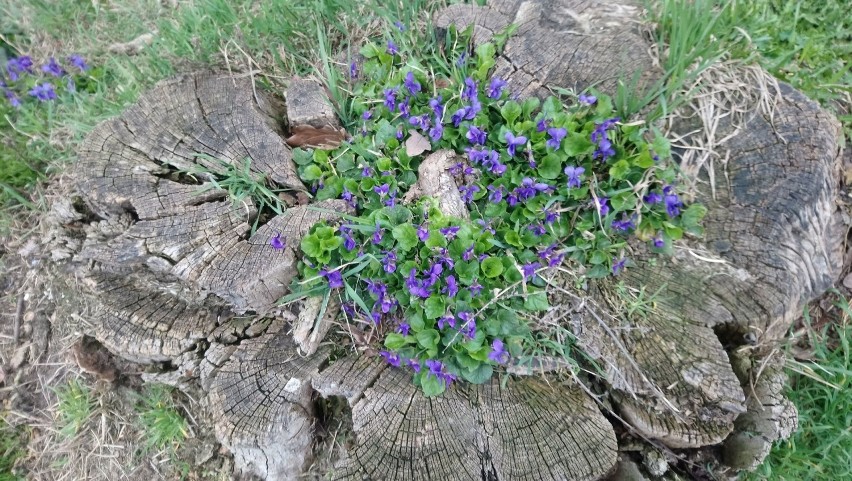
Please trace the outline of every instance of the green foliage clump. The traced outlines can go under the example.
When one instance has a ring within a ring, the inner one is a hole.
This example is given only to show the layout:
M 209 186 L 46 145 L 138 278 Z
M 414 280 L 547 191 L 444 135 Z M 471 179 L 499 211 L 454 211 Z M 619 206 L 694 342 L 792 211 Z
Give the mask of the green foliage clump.
M 303 180 L 313 186 L 316 200 L 343 198 L 358 212 L 339 224 L 318 224 L 302 241 L 301 278 L 290 297 L 328 294 L 330 289 L 342 289 L 346 316 L 382 343 L 381 354 L 393 366 L 408 366 L 427 395 L 438 395 L 456 378 L 479 384 L 490 379 L 495 368 L 524 355 L 535 337 L 524 317 L 549 310 L 542 270 L 569 265 L 589 279 L 617 274 L 629 264 L 624 250 L 631 235 L 647 242 L 653 251 L 664 253 L 685 233 L 701 234 L 702 205 L 684 206 L 676 190 L 677 170 L 669 159 L 669 144 L 657 134 L 650 143 L 645 140 L 649 133 L 638 123 L 622 123 L 614 117 L 610 98 L 585 94 L 567 108 L 559 98 L 519 100 L 511 95 L 505 82 L 491 74 L 499 44 L 487 43 L 470 53 L 467 34 L 450 35 L 442 48 L 417 56 L 416 37 L 400 34 L 381 45 L 371 42 L 360 51 L 367 61 L 351 65 L 351 107 L 361 118 L 360 132 L 336 150 L 297 150 L 294 156 Z M 416 183 L 418 168 L 429 151 L 449 149 L 459 154 L 449 170 L 470 213 L 470 220 L 447 216 L 430 197 L 404 205 L 401 198 Z

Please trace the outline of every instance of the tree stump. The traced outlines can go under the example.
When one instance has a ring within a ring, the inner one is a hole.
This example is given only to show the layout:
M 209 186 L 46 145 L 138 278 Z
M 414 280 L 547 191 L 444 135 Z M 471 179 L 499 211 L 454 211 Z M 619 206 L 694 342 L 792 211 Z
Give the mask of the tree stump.
M 211 157 L 236 166 L 250 158 L 251 171 L 282 187 L 303 192 L 285 137 L 286 116 L 292 131 L 304 119 L 311 127 L 338 125 L 330 110 L 304 112 L 317 99 L 308 82 L 283 99 L 254 85 L 249 78 L 203 71 L 162 82 L 119 117 L 98 125 L 80 147 L 76 176 L 79 193 L 91 211 L 85 238 L 72 261 L 83 267 L 85 292 L 95 306 L 92 335 L 117 354 L 141 363 L 166 363 L 183 382 L 196 380 L 207 392 L 219 440 L 233 453 L 237 471 L 267 479 L 298 479 L 312 463 L 318 398 L 341 397 L 351 409 L 354 441 L 328 474 L 333 479 L 599 480 L 615 472 L 618 454 L 615 430 L 600 408 L 610 402 L 635 433 L 672 448 L 694 448 L 729 441 L 735 447 L 751 422 L 736 422 L 743 415 L 766 424 L 784 415 L 755 415 L 766 402 L 747 398 L 726 351 L 728 340 L 748 334 L 765 341 L 781 337 L 805 304 L 828 288 L 840 271 L 842 234 L 834 202 L 837 193 L 838 123 L 801 94 L 784 85 L 774 119 L 755 114 L 744 129 L 721 125 L 731 136 L 719 146 L 730 154 L 726 165 L 715 167 L 716 192 L 700 187 L 697 199 L 709 208 L 704 241 L 685 244 L 670 258 L 652 260 L 640 245 L 633 248 L 639 265 L 624 272 L 626 284 L 659 293 L 655 311 L 644 317 L 623 317 L 607 301 L 613 285 L 601 281 L 580 293 L 560 270 L 549 273 L 551 315 L 573 330 L 580 346 L 605 372 L 605 401 L 564 376 L 514 377 L 477 386 L 458 383 L 437 399 L 424 397 L 405 374 L 370 356 L 318 341 L 329 327 L 304 325 L 300 312 L 318 312 L 309 300 L 276 306 L 295 276 L 299 241 L 315 222 L 350 211 L 346 202 L 331 200 L 317 204 L 323 211 L 296 204 L 250 233 L 259 209 L 250 201 L 235 204 L 207 178 L 185 174 L 194 167 L 222 169 Z M 494 0 L 489 7 L 453 5 L 435 17 L 437 27 L 474 25 L 478 42 L 513 22 L 521 26 L 508 42 L 496 70 L 520 95 L 542 95 L 549 84 L 579 90 L 592 86 L 612 93 L 618 73 L 637 76 L 645 86 L 660 76 L 647 55 L 648 46 L 638 30 L 640 8 L 620 2 Z M 778 397 L 778 391 L 765 383 L 747 394 Z M 278 235 L 285 246 L 277 250 L 268 241 Z M 750 465 L 738 456 L 737 467 Z

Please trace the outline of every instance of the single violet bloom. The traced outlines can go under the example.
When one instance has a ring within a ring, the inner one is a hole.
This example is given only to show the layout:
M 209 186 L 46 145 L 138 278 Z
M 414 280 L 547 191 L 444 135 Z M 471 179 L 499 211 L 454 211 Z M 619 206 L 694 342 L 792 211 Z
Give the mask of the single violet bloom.
M 612 266 L 612 271 L 614 275 L 617 275 L 625 268 L 627 259 L 625 258 L 618 259 L 620 260 L 613 259 L 614 262 Z
M 485 131 L 473 125 L 470 125 L 466 134 L 466 137 L 472 145 L 485 145 L 487 135 Z
M 537 122 L 536 126 L 536 130 L 539 132 L 543 132 L 547 130 L 549 126 L 550 122 L 550 120 L 551 119 L 543 118 Z
M 662 201 L 663 199 L 659 193 L 652 191 L 643 197 L 644 202 L 649 205 L 653 205 L 658 203 Z
M 376 227 L 374 233 L 372 237 L 372 241 L 374 244 L 378 244 L 382 242 L 384 230 L 380 228 L 379 224 L 376 224 Z
M 394 42 L 392 41 L 394 40 L 388 40 L 387 45 L 387 53 L 393 56 L 397 55 L 399 52 L 398 48 Z
M 390 273 L 396 272 L 397 265 L 396 267 L 397 258 L 397 254 L 393 251 L 387 251 L 383 259 L 382 263 L 385 272 Z
M 466 101 L 470 101 L 475 98 L 477 98 L 477 91 L 478 87 L 477 82 L 470 77 L 465 78 L 465 87 L 462 93 L 462 99 Z
M 425 242 L 429 237 L 429 232 L 427 223 L 424 222 L 417 227 L 417 235 L 418 239 L 422 242 Z
M 350 79 L 354 79 L 353 80 L 358 78 L 358 66 L 357 62 L 353 61 L 352 61 L 349 67 L 349 73 Z
M 446 287 L 442 291 L 442 293 L 446 293 L 448 297 L 452 298 L 455 297 L 459 290 L 457 282 L 453 275 L 449 275 L 446 279 Z
M 397 332 L 405 336 L 409 335 L 410 330 L 410 326 L 408 323 L 402 322 L 401 322 L 397 328 Z
M 518 146 L 522 146 L 526 143 L 528 139 L 524 136 L 520 135 L 516 137 L 512 133 L 507 131 L 505 135 L 505 138 L 508 144 L 507 152 L 510 156 L 514 157 L 516 154 L 516 149 Z
M 508 362 L 509 358 L 509 354 L 505 349 L 503 341 L 498 338 L 493 340 L 491 348 L 491 352 L 488 356 L 488 359 L 498 364 L 504 364 Z
M 459 190 L 461 194 L 462 202 L 469 203 L 473 202 L 473 196 L 481 189 L 477 185 L 473 185 L 465 186 L 460 187 Z
M 421 369 L 421 366 L 419 362 L 413 359 L 408 359 L 406 362 L 407 366 L 411 368 L 415 373 L 419 373 Z
M 463 253 L 462 258 L 465 262 L 470 261 L 474 258 L 474 245 L 469 246 Z
M 391 112 L 395 111 L 397 98 L 396 97 L 399 88 L 394 87 L 396 88 L 384 89 L 384 104 Z
M 522 264 L 521 268 L 524 280 L 530 279 L 534 277 L 536 270 L 540 268 L 541 264 L 537 262 Z
M 667 213 L 670 218 L 676 218 L 680 213 L 680 208 L 682 207 L 682 203 L 679 199 L 678 195 L 672 191 L 671 191 L 665 195 L 664 200 L 666 208 Z
M 395 21 L 394 24 L 400 32 L 404 32 L 406 29 L 405 25 L 399 21 Z
M 490 84 L 487 90 L 487 96 L 492 99 L 498 99 L 501 97 L 503 90 L 507 85 L 507 82 L 502 79 L 498 77 L 493 77 Z
M 67 59 L 70 64 L 78 69 L 82 72 L 84 72 L 90 68 L 86 63 L 82 56 L 78 54 L 73 54 L 69 56 L 68 55 Z
M 354 194 L 344 187 L 341 196 L 342 199 L 345 200 L 350 207 L 355 208 L 357 207 L 357 202 Z
M 586 105 L 592 105 L 596 103 L 597 101 L 597 97 L 593 95 L 580 94 L 578 98 L 579 102 Z
M 270 239 L 269 243 L 274 250 L 281 250 L 285 248 L 286 241 L 281 238 L 281 232 L 277 232 L 275 236 Z
M 447 326 L 452 327 L 450 328 L 455 328 L 456 324 L 456 319 L 453 315 L 448 313 L 438 319 L 437 326 L 439 330 L 443 330 Z
M 61 77 L 65 72 L 59 64 L 54 57 L 50 57 L 47 64 L 43 65 L 40 69 L 44 72 L 55 77 Z
M 474 280 L 474 281 L 468 288 L 472 296 L 478 296 L 481 292 L 483 288 L 483 286 L 482 285 L 478 283 L 478 280 Z
M 626 232 L 636 227 L 634 221 L 634 217 L 628 218 L 624 216 L 619 220 L 612 220 L 611 227 L 615 230 L 621 232 Z
M 20 108 L 21 104 L 20 100 L 16 94 L 12 91 L 7 89 L 4 92 L 5 97 L 9 102 L 12 107 L 16 108 Z
M 400 367 L 401 360 L 398 354 L 382 350 L 384 351 L 380 351 L 380 354 L 385 360 L 389 365 L 396 367 Z
M 559 149 L 561 147 L 561 143 L 567 134 L 567 130 L 564 128 L 548 128 L 547 132 L 550 137 L 546 142 L 546 146 L 555 150 Z
M 389 185 L 386 183 L 379 186 L 374 187 L 373 191 L 381 197 L 383 197 L 388 194 L 389 190 Z
M 665 246 L 665 242 L 664 240 L 661 236 L 657 235 L 659 236 L 652 238 L 652 243 L 655 248 L 664 248 Z
M 548 210 L 549 209 L 543 209 L 543 212 L 545 215 L 544 223 L 547 225 L 550 225 L 559 220 L 560 216 L 561 215 L 557 212 Z
M 454 240 L 460 230 L 460 226 L 449 226 L 444 228 L 439 229 L 440 233 L 444 235 L 447 240 Z
M 600 216 L 605 217 L 609 212 L 610 208 L 608 204 L 608 197 L 599 197 L 596 201 L 596 206 Z
M 439 121 L 438 116 L 435 119 L 435 126 L 429 130 L 429 136 L 432 141 L 435 142 L 439 141 L 443 136 L 444 131 L 443 126 Z
M 329 287 L 333 289 L 345 286 L 342 280 L 342 276 L 339 270 L 330 271 L 323 269 L 317 273 L 328 281 Z
M 503 186 L 499 186 L 495 188 L 493 185 L 488 185 L 487 188 L 490 193 L 488 198 L 489 202 L 497 204 L 501 202 L 504 196 L 505 190 Z
M 421 90 L 421 85 L 415 78 L 413 72 L 409 71 L 406 76 L 403 84 L 409 92 L 413 95 L 419 93 Z
M 366 110 L 368 111 L 363 112 L 362 117 L 363 120 L 369 120 L 372 116 L 372 111 L 370 110 Z

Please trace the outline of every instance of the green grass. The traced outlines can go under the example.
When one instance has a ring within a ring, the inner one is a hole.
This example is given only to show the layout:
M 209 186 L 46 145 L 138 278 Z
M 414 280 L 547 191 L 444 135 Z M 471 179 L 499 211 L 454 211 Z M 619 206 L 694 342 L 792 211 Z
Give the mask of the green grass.
M 791 362 L 791 384 L 786 394 L 799 410 L 799 428 L 790 439 L 776 444 L 764 464 L 746 479 L 797 480 L 831 480 L 852 479 L 852 322 L 852 312 L 847 301 L 842 298 L 837 304 L 843 311 L 843 318 L 836 324 L 827 326 L 819 332 L 810 331 L 809 335 L 814 353 L 814 362 L 805 363 Z
M 62 436 L 70 438 L 76 435 L 90 418 L 92 415 L 95 402 L 89 388 L 79 380 L 75 380 L 68 381 L 67 385 L 59 388 L 55 390 L 58 400 L 58 404 L 56 412 L 57 418 L 57 425 Z
M 4 419 L 0 418 L 0 481 L 16 481 L 24 479 L 20 474 L 14 471 L 16 462 L 26 456 L 26 436 L 24 431 L 20 428 L 16 428 L 9 425 Z
M 143 434 L 144 453 L 154 449 L 158 450 L 167 449 L 173 452 L 189 435 L 188 421 L 179 413 L 173 397 L 173 390 L 167 386 L 154 384 L 146 386 L 135 407 L 138 417 L 140 430 Z

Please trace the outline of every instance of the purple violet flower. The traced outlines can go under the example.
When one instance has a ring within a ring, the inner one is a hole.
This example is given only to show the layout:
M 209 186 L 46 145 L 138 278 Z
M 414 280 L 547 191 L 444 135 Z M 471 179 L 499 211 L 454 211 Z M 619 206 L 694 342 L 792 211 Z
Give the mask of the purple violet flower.
M 548 128 L 547 132 L 550 137 L 550 139 L 546 141 L 546 146 L 555 150 L 559 149 L 561 147 L 561 143 L 567 134 L 567 130 L 564 128 Z
M 664 191 L 665 195 L 664 200 L 668 216 L 671 218 L 677 217 L 680 213 L 680 209 L 683 205 L 678 196 L 674 191 L 674 189 L 670 186 L 665 186 Z
M 20 108 L 21 104 L 20 100 L 16 94 L 12 91 L 4 88 L 4 94 L 6 98 L 9 102 L 12 107 L 16 108 Z
M 353 209 L 357 207 L 357 202 L 353 193 L 349 191 L 344 186 L 341 196 L 342 199 L 346 201 L 349 206 L 353 208 Z
M 6 64 L 6 70 L 10 80 L 14 82 L 19 79 L 21 74 L 28 73 L 33 73 L 32 67 L 33 63 L 31 57 L 27 56 L 20 56 L 20 57 L 9 59 Z
M 350 79 L 354 79 L 353 80 L 358 78 L 358 66 L 357 62 L 353 61 L 352 61 L 349 67 L 349 71 Z
M 47 64 L 43 65 L 40 69 L 44 72 L 55 77 L 60 77 L 66 73 L 59 64 L 54 57 L 50 57 Z
M 527 227 L 535 236 L 539 237 L 546 234 L 547 232 L 546 228 L 541 224 L 532 224 Z
M 282 240 L 281 236 L 281 232 L 277 232 L 275 236 L 270 239 L 269 243 L 274 250 L 281 250 L 285 248 L 286 240 Z
M 479 192 L 480 188 L 474 184 L 475 185 L 463 186 L 459 188 L 463 202 L 468 203 L 473 202 L 473 197 L 475 193 Z
M 443 330 L 445 326 L 449 326 L 454 329 L 456 324 L 456 319 L 453 315 L 448 313 L 438 319 L 437 326 L 439 330 Z
M 415 78 L 413 72 L 409 71 L 406 76 L 403 84 L 409 92 L 413 95 L 419 93 L 421 90 L 421 85 Z
M 382 242 L 384 230 L 383 228 L 382 230 L 377 222 L 376 226 L 372 239 L 373 244 L 378 244 Z
M 429 237 L 428 223 L 424 222 L 417 227 L 417 234 L 418 238 L 421 242 L 425 242 Z
M 472 284 L 468 288 L 472 296 L 478 296 L 481 292 L 483 288 L 483 286 L 477 282 L 479 281 L 475 279 Z
M 499 186 L 496 188 L 492 185 L 488 185 L 487 188 L 490 193 L 488 198 L 489 202 L 497 204 L 502 201 L 505 190 L 503 186 Z
M 383 350 L 379 354 L 384 358 L 386 362 L 392 366 L 396 367 L 400 367 L 400 358 L 398 354 Z
M 596 96 L 592 95 L 580 94 L 578 98 L 579 102 L 586 105 L 590 106 L 596 103 L 598 101 L 597 100 Z
M 397 55 L 399 52 L 398 48 L 395 43 L 391 40 L 388 40 L 387 45 L 387 53 L 393 56 Z
M 541 264 L 537 262 L 522 264 L 521 268 L 524 280 L 530 279 L 534 277 L 536 270 L 540 268 Z
M 652 239 L 652 243 L 655 248 L 664 248 L 665 246 L 665 242 L 661 235 L 658 234 L 658 236 Z
M 460 312 L 456 315 L 462 323 L 459 329 L 461 333 L 470 339 L 474 338 L 476 334 L 476 328 L 477 328 L 473 313 L 471 312 Z
M 372 111 L 370 110 L 366 110 L 366 111 L 362 113 L 362 120 L 369 120 L 372 116 Z
M 473 125 L 470 125 L 466 134 L 466 137 L 472 145 L 485 145 L 487 135 L 485 131 Z
M 455 297 L 458 292 L 458 287 L 457 282 L 454 276 L 452 275 L 446 277 L 446 287 L 442 291 L 442 293 L 446 293 L 448 297 L 452 298 Z
M 462 93 L 462 99 L 466 101 L 470 101 L 475 98 L 477 98 L 477 91 L 478 87 L 477 82 L 470 77 L 465 78 L 465 87 Z
M 614 257 L 613 259 L 612 271 L 614 275 L 615 275 L 619 274 L 625 267 L 627 259 L 626 258 L 622 258 L 618 260 L 617 261 Z
M 379 186 L 374 187 L 373 191 L 381 197 L 383 197 L 388 194 L 389 190 L 389 185 L 386 183 Z
M 548 210 L 549 209 L 543 209 L 543 212 L 545 215 L 544 223 L 547 225 L 550 225 L 559 220 L 560 216 L 561 215 L 557 212 Z
M 444 235 L 448 241 L 454 239 L 461 228 L 458 226 L 449 226 L 444 228 L 439 229 L 440 233 Z
M 635 229 L 634 217 L 628 218 L 623 214 L 622 219 L 618 220 L 612 220 L 611 226 L 614 230 L 622 232 L 626 232 L 632 229 Z
M 663 200 L 662 196 L 658 193 L 653 191 L 647 194 L 643 199 L 646 204 L 651 205 L 657 204 Z
M 505 347 L 503 341 L 498 338 L 495 338 L 492 343 L 492 348 L 491 352 L 488 356 L 488 359 L 498 364 L 504 364 L 508 362 L 510 356 L 508 352 L 506 352 Z
M 429 136 L 432 141 L 435 142 L 439 141 L 443 135 L 443 126 L 440 122 L 439 116 L 435 116 L 435 125 L 429 131 Z
M 421 366 L 419 362 L 413 359 L 407 359 L 406 363 L 415 373 L 419 373 L 421 369 Z
M 37 85 L 28 91 L 29 95 L 36 98 L 41 102 L 50 101 L 56 99 L 57 97 L 52 84 L 46 82 Z
M 387 89 L 384 90 L 384 104 L 392 113 L 396 107 L 396 102 L 397 98 L 396 97 L 398 90 L 397 86 L 393 88 Z
M 608 205 L 608 197 L 599 197 L 596 202 L 596 207 L 601 217 L 605 217 L 609 212 L 610 209 Z
M 487 91 L 487 96 L 492 99 L 499 99 L 501 96 L 504 88 L 507 86 L 507 82 L 498 77 L 493 77 Z
M 342 276 L 339 270 L 329 271 L 325 269 L 322 269 L 317 273 L 328 281 L 329 287 L 333 289 L 345 286 L 342 280 Z
M 548 129 L 550 123 L 550 119 L 544 118 L 543 118 L 537 122 L 536 126 L 536 130 L 539 132 L 543 132 Z
M 410 326 L 408 323 L 402 322 L 401 322 L 397 328 L 397 332 L 398 332 L 404 336 L 410 335 L 409 334 L 410 330 Z
M 395 21 L 394 24 L 398 29 L 400 32 L 404 32 L 406 29 L 405 25 L 399 21 Z
M 384 268 L 384 271 L 388 273 L 392 273 L 396 271 L 396 266 L 397 256 L 394 251 L 387 251 L 382 261 L 382 264 Z
M 516 137 L 512 133 L 507 131 L 505 135 L 505 138 L 508 144 L 507 152 L 510 156 L 514 157 L 516 153 L 516 149 L 518 146 L 522 146 L 526 143 L 528 139 L 524 136 L 520 135 Z
M 464 261 L 471 261 L 474 257 L 474 245 L 472 245 L 466 249 L 463 253 L 462 257 Z

